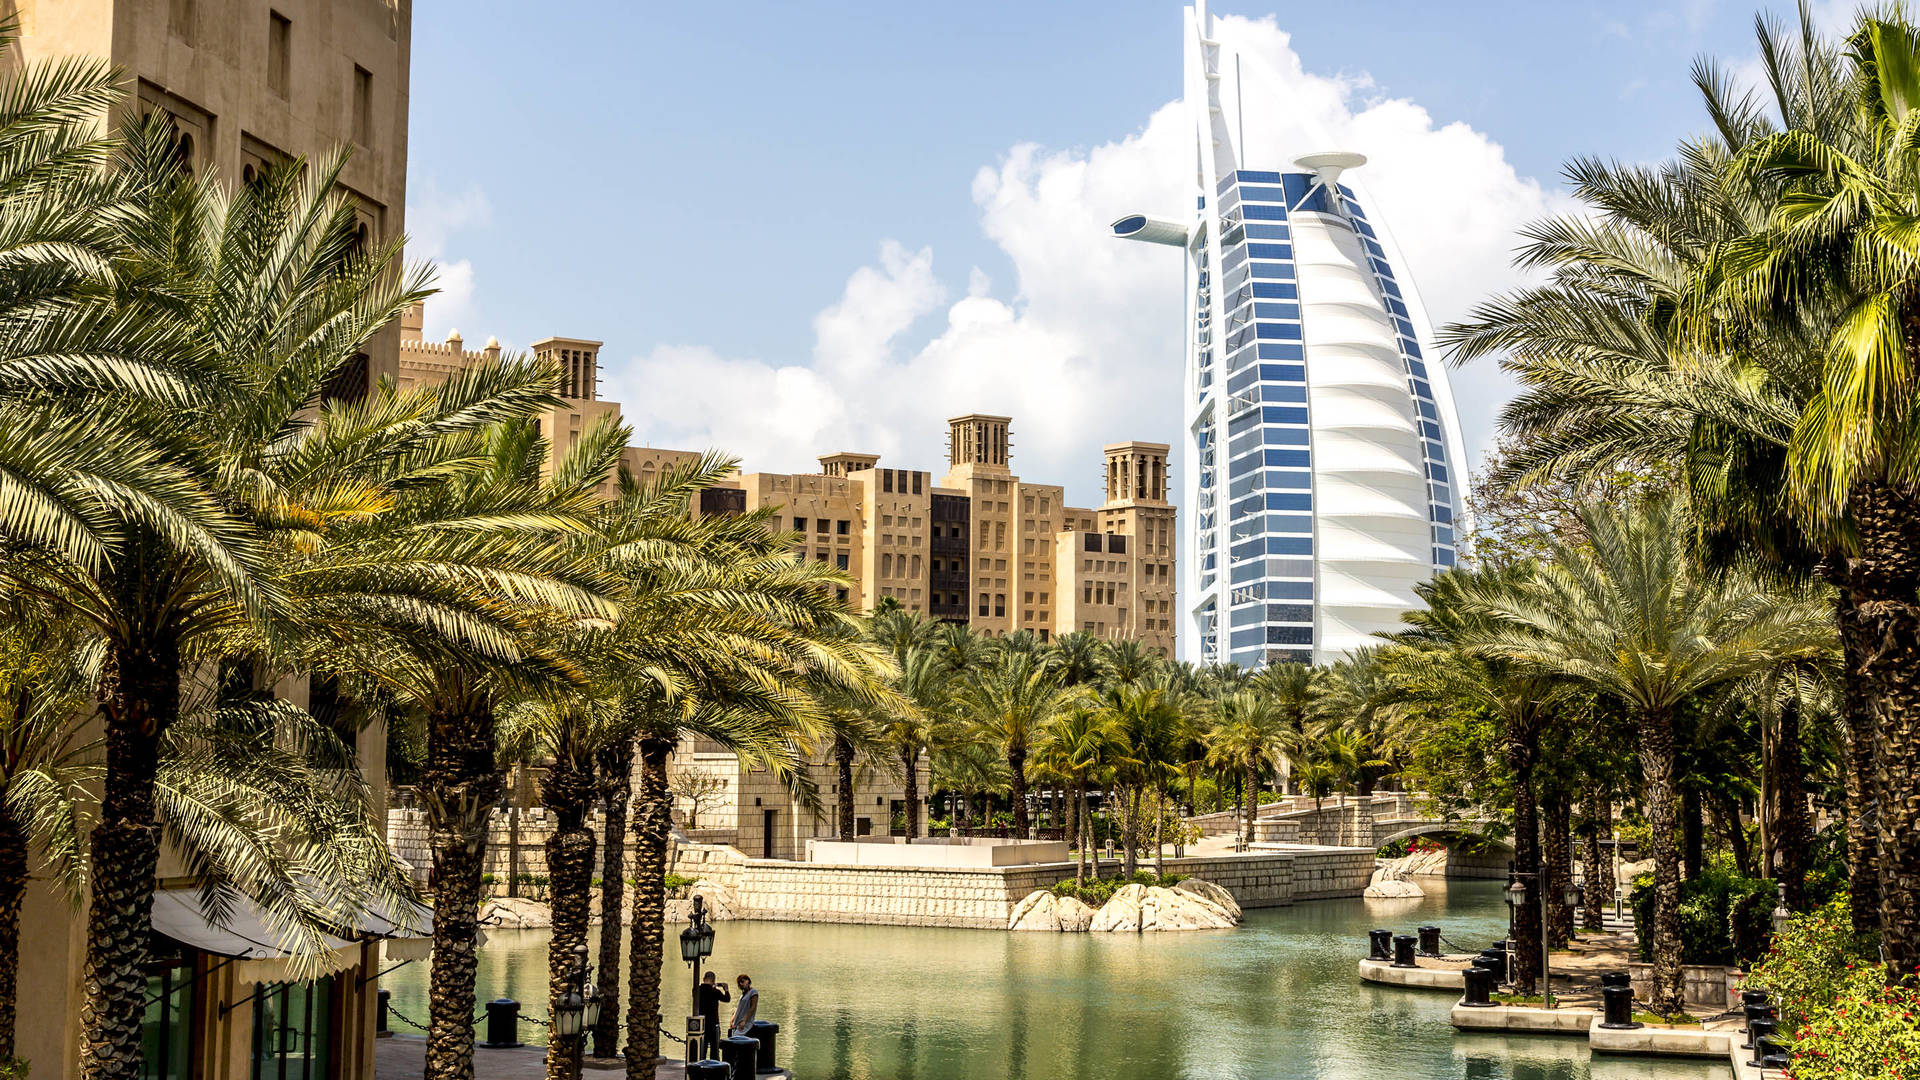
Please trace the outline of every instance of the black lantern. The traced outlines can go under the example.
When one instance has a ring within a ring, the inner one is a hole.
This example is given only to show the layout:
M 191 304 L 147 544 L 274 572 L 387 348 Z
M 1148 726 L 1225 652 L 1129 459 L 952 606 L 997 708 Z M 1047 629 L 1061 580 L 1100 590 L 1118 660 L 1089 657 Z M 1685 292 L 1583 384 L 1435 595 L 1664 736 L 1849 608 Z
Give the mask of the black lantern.
M 578 1038 L 582 1033 L 586 1005 L 583 995 L 577 991 L 569 991 L 561 1000 L 553 1012 L 552 1022 L 554 1035 L 558 1038 Z
M 703 935 L 701 928 L 690 925 L 682 930 L 679 936 L 681 954 L 684 962 L 692 964 L 711 954 L 712 931 L 708 927 Z
M 1562 899 L 1566 907 L 1573 908 L 1580 906 L 1583 896 L 1583 890 L 1578 884 L 1570 882 L 1564 887 Z

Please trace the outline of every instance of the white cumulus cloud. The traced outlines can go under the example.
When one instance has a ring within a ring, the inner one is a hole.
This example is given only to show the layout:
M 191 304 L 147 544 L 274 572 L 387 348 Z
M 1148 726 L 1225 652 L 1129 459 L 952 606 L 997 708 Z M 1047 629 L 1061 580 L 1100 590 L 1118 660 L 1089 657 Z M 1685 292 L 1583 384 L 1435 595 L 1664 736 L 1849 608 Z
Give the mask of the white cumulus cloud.
M 483 190 L 475 184 L 457 192 L 445 192 L 430 178 L 412 181 L 408 194 L 406 222 L 408 237 L 407 257 L 411 260 L 431 260 L 435 265 L 434 286 L 439 290 L 426 306 L 427 324 L 423 335 L 429 340 L 437 339 L 473 316 L 476 284 L 474 268 L 469 259 L 449 257 L 450 247 L 458 233 L 491 224 L 491 206 Z
M 787 364 L 721 356 L 703 346 L 663 346 L 610 369 L 607 396 L 622 401 L 641 438 L 658 445 L 722 448 L 745 458 L 748 469 L 806 470 L 818 454 L 850 449 L 880 453 L 897 465 L 943 471 L 947 416 L 978 411 L 1014 416 L 1014 467 L 1025 479 L 1066 484 L 1074 500 L 1098 501 L 1102 444 L 1133 438 L 1179 444 L 1184 257 L 1175 249 L 1112 240 L 1108 223 L 1134 210 L 1182 219 L 1193 158 L 1191 123 L 1181 105 L 1169 102 L 1128 136 L 1084 150 L 1020 144 L 977 174 L 971 189 L 984 232 L 1009 256 L 1014 280 L 993 282 L 978 268 L 936 266 L 935 252 L 886 239 L 874 264 L 854 270 L 839 301 L 815 317 L 811 362 Z M 1389 224 L 1436 323 L 1459 317 L 1478 299 L 1520 280 L 1509 264 L 1518 225 L 1573 206 L 1565 196 L 1517 173 L 1494 139 L 1461 123 L 1439 123 L 1415 101 L 1375 95 L 1367 76 L 1309 72 L 1274 19 L 1219 19 L 1218 33 L 1242 48 L 1248 99 L 1271 104 L 1249 110 L 1247 167 L 1282 168 L 1301 153 L 1333 147 L 1360 151 L 1371 159 L 1359 174 L 1376 206 L 1372 216 Z M 1490 364 L 1454 376 L 1467 442 L 1475 455 L 1489 443 L 1493 419 L 1511 387 Z M 950 298 L 941 280 L 967 274 L 965 294 Z

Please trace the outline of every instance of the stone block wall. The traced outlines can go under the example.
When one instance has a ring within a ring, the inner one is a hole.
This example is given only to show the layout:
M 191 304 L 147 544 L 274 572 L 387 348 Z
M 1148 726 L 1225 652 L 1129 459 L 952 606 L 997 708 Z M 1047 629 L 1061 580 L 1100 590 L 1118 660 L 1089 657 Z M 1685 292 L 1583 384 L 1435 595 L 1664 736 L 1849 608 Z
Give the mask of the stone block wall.
M 547 872 L 544 846 L 556 824 L 544 809 L 538 807 L 521 810 L 516 845 L 512 821 L 506 812 L 497 810 L 491 812 L 482 870 L 504 882 L 515 872 L 524 875 L 544 876 Z M 387 820 L 388 843 L 394 853 L 412 867 L 415 882 L 425 885 L 432 863 L 425 810 L 395 808 L 388 811 Z M 604 841 L 604 814 L 596 811 L 587 820 L 598 845 Z M 628 843 L 627 873 L 632 874 L 633 844 Z
M 1302 853 L 1293 856 L 1293 901 L 1357 896 L 1364 892 L 1375 866 L 1374 853 L 1370 850 L 1337 850 Z
M 736 908 L 744 917 L 777 921 L 828 922 L 1002 929 L 1021 898 L 1074 875 L 1074 863 L 1058 863 L 1016 867 L 924 868 L 819 864 L 745 858 L 736 849 L 711 845 L 681 845 L 674 868 L 676 873 L 711 880 L 732 890 Z M 1282 906 L 1304 898 L 1359 895 L 1372 870 L 1371 851 L 1263 852 L 1244 855 L 1165 859 L 1166 871 L 1199 877 L 1227 888 L 1244 908 Z M 1297 884 L 1303 871 L 1310 895 L 1299 894 Z

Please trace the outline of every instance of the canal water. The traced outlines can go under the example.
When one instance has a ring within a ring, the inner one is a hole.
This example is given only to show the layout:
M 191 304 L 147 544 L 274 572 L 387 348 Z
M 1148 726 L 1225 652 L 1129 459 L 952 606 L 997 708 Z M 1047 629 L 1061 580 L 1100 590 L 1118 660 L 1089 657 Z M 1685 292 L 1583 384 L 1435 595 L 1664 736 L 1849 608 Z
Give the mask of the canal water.
M 780 1024 L 780 1057 L 801 1080 L 1394 1080 L 1725 1080 L 1730 1071 L 1722 1064 L 1589 1056 L 1582 1040 L 1456 1034 L 1446 1019 L 1454 996 L 1359 983 L 1355 969 L 1373 926 L 1409 933 L 1421 923 L 1439 924 L 1449 942 L 1476 949 L 1505 934 L 1506 911 L 1498 882 L 1423 882 L 1430 895 L 1417 901 L 1330 900 L 1251 912 L 1238 930 L 1136 935 L 1005 933 L 974 930 L 760 922 L 718 923 L 713 963 L 723 979 L 747 971 L 761 991 L 760 1017 Z M 503 995 L 522 1001 L 527 1015 L 545 1016 L 545 931 L 494 931 L 482 953 L 478 984 L 482 999 Z M 424 1022 L 426 965 L 414 964 L 384 977 L 395 1008 Z M 665 970 L 667 1028 L 682 1029 L 690 977 L 670 932 Z M 523 1024 L 526 1041 L 540 1041 L 538 1028 Z

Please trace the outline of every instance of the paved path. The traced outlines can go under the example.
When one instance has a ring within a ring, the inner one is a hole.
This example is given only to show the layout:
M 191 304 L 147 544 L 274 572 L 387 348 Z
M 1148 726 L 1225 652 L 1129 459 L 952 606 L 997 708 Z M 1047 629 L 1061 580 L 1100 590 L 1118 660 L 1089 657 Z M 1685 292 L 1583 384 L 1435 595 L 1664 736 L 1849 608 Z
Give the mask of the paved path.
M 474 1080 L 545 1080 L 545 1047 L 528 1046 L 514 1049 L 491 1049 L 476 1047 L 474 1054 Z M 375 1080 L 416 1080 L 424 1075 L 426 1041 L 423 1037 L 397 1034 L 376 1040 Z M 589 1058 L 582 1080 L 625 1080 L 624 1061 Z M 656 1066 L 654 1080 L 685 1080 L 685 1067 L 682 1061 L 663 1059 Z M 779 1073 L 761 1074 L 771 1080 L 791 1080 L 791 1074 L 782 1069 Z

